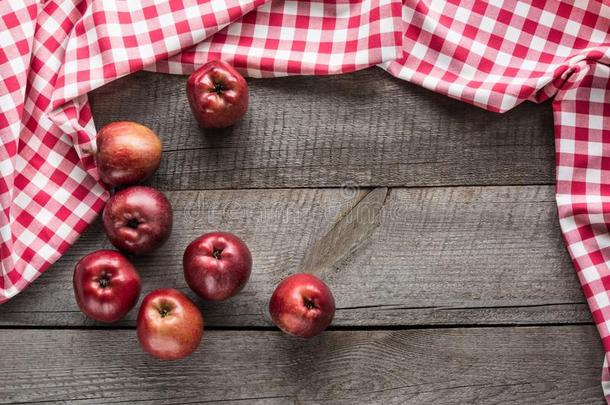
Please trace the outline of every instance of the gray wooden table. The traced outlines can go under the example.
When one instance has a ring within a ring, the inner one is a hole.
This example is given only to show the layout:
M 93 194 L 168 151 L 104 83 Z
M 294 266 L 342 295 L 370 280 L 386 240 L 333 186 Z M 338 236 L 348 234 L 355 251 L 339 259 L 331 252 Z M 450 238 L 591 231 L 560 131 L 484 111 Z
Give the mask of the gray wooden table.
M 250 80 L 251 104 L 247 117 L 237 126 L 213 137 L 197 128 L 186 103 L 184 77 L 140 72 L 94 91 L 91 99 L 97 127 L 118 119 L 141 121 L 155 130 L 164 141 L 163 164 L 150 183 L 167 192 L 175 211 L 174 231 L 168 243 L 152 255 L 134 260 L 143 278 L 143 293 L 159 287 L 176 287 L 192 296 L 182 277 L 181 258 L 186 243 L 205 231 L 220 230 L 235 232 L 248 242 L 254 257 L 254 272 L 244 291 L 229 302 L 211 305 L 196 299 L 205 313 L 206 329 L 202 345 L 193 356 L 178 362 L 161 362 L 142 353 L 134 331 L 135 310 L 117 325 L 105 326 L 84 318 L 74 303 L 71 280 L 74 265 L 81 256 L 96 249 L 111 247 L 96 222 L 64 257 L 26 291 L 0 308 L 0 402 L 85 401 L 95 403 L 170 403 L 231 402 L 264 404 L 365 403 L 499 403 L 564 404 L 604 403 L 600 383 L 603 350 L 559 231 L 553 192 L 554 152 L 551 106 L 526 104 L 504 115 L 492 114 L 397 80 L 377 68 L 343 76 Z M 331 286 L 337 301 L 336 318 L 330 330 L 307 342 L 280 334 L 273 326 L 265 308 L 275 284 L 284 277 L 300 270 L 315 271 Z

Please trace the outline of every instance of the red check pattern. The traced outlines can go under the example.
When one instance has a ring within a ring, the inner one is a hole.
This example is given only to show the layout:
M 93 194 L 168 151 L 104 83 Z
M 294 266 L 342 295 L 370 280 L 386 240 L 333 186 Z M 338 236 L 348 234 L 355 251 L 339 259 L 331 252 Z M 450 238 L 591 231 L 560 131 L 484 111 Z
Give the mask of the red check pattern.
M 101 210 L 108 194 L 99 182 L 90 152 L 94 146 L 95 129 L 86 93 L 110 81 L 140 69 L 186 74 L 210 59 L 225 59 L 249 76 L 266 77 L 299 74 L 340 74 L 378 64 L 394 76 L 492 111 L 503 112 L 526 100 L 539 102 L 553 97 L 557 159 L 557 201 L 562 231 L 607 353 L 610 345 L 610 5 L 599 0 L 544 1 L 490 0 L 341 0 L 337 1 L 223 0 L 144 0 L 137 2 L 82 0 L 12 0 L 0 2 L 0 264 L 0 302 L 10 299 L 45 271 L 72 243 Z M 606 361 L 602 377 L 605 393 L 610 395 L 610 370 Z

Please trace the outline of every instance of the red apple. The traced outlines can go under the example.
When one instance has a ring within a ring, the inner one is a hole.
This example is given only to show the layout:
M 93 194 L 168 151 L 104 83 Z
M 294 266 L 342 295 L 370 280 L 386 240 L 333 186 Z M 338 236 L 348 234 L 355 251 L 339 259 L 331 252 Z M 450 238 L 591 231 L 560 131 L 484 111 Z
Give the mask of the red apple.
M 150 252 L 164 243 L 170 235 L 172 227 L 172 207 L 164 194 L 154 188 L 142 186 L 134 186 L 122 190 L 113 195 L 108 201 L 103 211 L 102 217 L 103 225 L 109 239 L 113 245 L 123 251 L 137 255 Z
M 103 322 L 114 322 L 125 316 L 135 305 L 139 297 L 141 287 L 140 278 L 135 268 L 121 253 L 110 250 L 98 250 L 83 257 L 76 265 L 73 277 L 73 286 L 77 303 L 83 313 L 93 319 Z
M 310 274 L 295 274 L 281 281 L 274 291 L 269 304 L 269 310 L 274 323 L 283 331 L 292 335 L 304 338 L 308 338 L 318 335 L 329 326 L 333 318 L 335 310 L 335 302 L 331 291 L 323 281 Z
M 189 287 L 203 299 L 215 301 L 225 300 L 235 295 L 242 290 L 249 278 L 252 267 L 252 258 L 249 249 L 241 239 L 231 233 L 221 232 L 212 232 L 201 236 L 189 244 L 184 253 L 183 259 L 184 275 Z
M 199 346 L 203 333 L 203 317 L 199 309 L 189 298 L 179 291 L 174 289 L 159 289 L 148 294 L 142 302 L 137 319 L 137 333 L 140 343 L 145 350 L 155 357 L 168 360 L 180 359 L 189 355 Z
M 104 126 L 98 133 L 96 139 L 97 148 L 95 156 L 98 172 L 102 181 L 111 186 L 137 183 L 149 177 L 158 169 L 161 160 L 162 146 L 161 141 L 152 130 L 138 123 L 127 121 L 117 121 Z
M 187 82 L 187 97 L 193 113 L 202 128 L 224 128 L 233 125 L 247 112 L 249 96 L 247 84 L 243 77 L 230 65 L 220 60 L 215 60 L 207 63 L 190 75 Z

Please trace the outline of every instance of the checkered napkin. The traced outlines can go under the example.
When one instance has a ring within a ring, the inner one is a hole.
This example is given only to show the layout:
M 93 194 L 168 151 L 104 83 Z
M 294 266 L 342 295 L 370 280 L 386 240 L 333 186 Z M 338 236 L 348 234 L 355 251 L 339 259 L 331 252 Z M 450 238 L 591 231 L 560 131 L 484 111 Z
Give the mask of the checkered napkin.
M 213 0 L 133 1 L 79 0 L 0 0 L 0 303 L 10 299 L 45 271 L 75 240 L 100 211 L 108 194 L 99 181 L 91 154 L 95 131 L 86 93 L 110 81 L 141 69 L 186 75 L 209 59 L 225 59 L 249 76 L 264 77 L 299 74 L 323 74 L 342 73 L 378 65 L 395 76 L 492 111 L 503 112 L 526 100 L 540 102 L 553 97 L 557 162 L 557 202 L 562 230 L 605 349 L 610 352 L 610 161 L 610 6 L 599 0 L 567 1 L 362 0 L 346 1 Z M 606 395 L 610 394 L 610 369 L 605 362 L 602 378 Z

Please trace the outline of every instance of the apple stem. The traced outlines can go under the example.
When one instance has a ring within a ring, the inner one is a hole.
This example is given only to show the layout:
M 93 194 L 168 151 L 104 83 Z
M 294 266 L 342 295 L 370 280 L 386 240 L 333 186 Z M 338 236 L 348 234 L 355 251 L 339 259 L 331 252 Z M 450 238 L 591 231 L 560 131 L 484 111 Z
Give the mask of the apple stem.
M 222 249 L 214 248 L 212 255 L 214 258 L 219 259 L 220 259 L 221 254 L 223 250 Z
M 107 275 L 103 274 L 99 279 L 99 281 L 98 281 L 101 288 L 105 288 L 109 285 L 110 281 Z
M 313 301 L 308 299 L 304 299 L 304 302 L 307 309 L 310 310 L 316 307 Z

